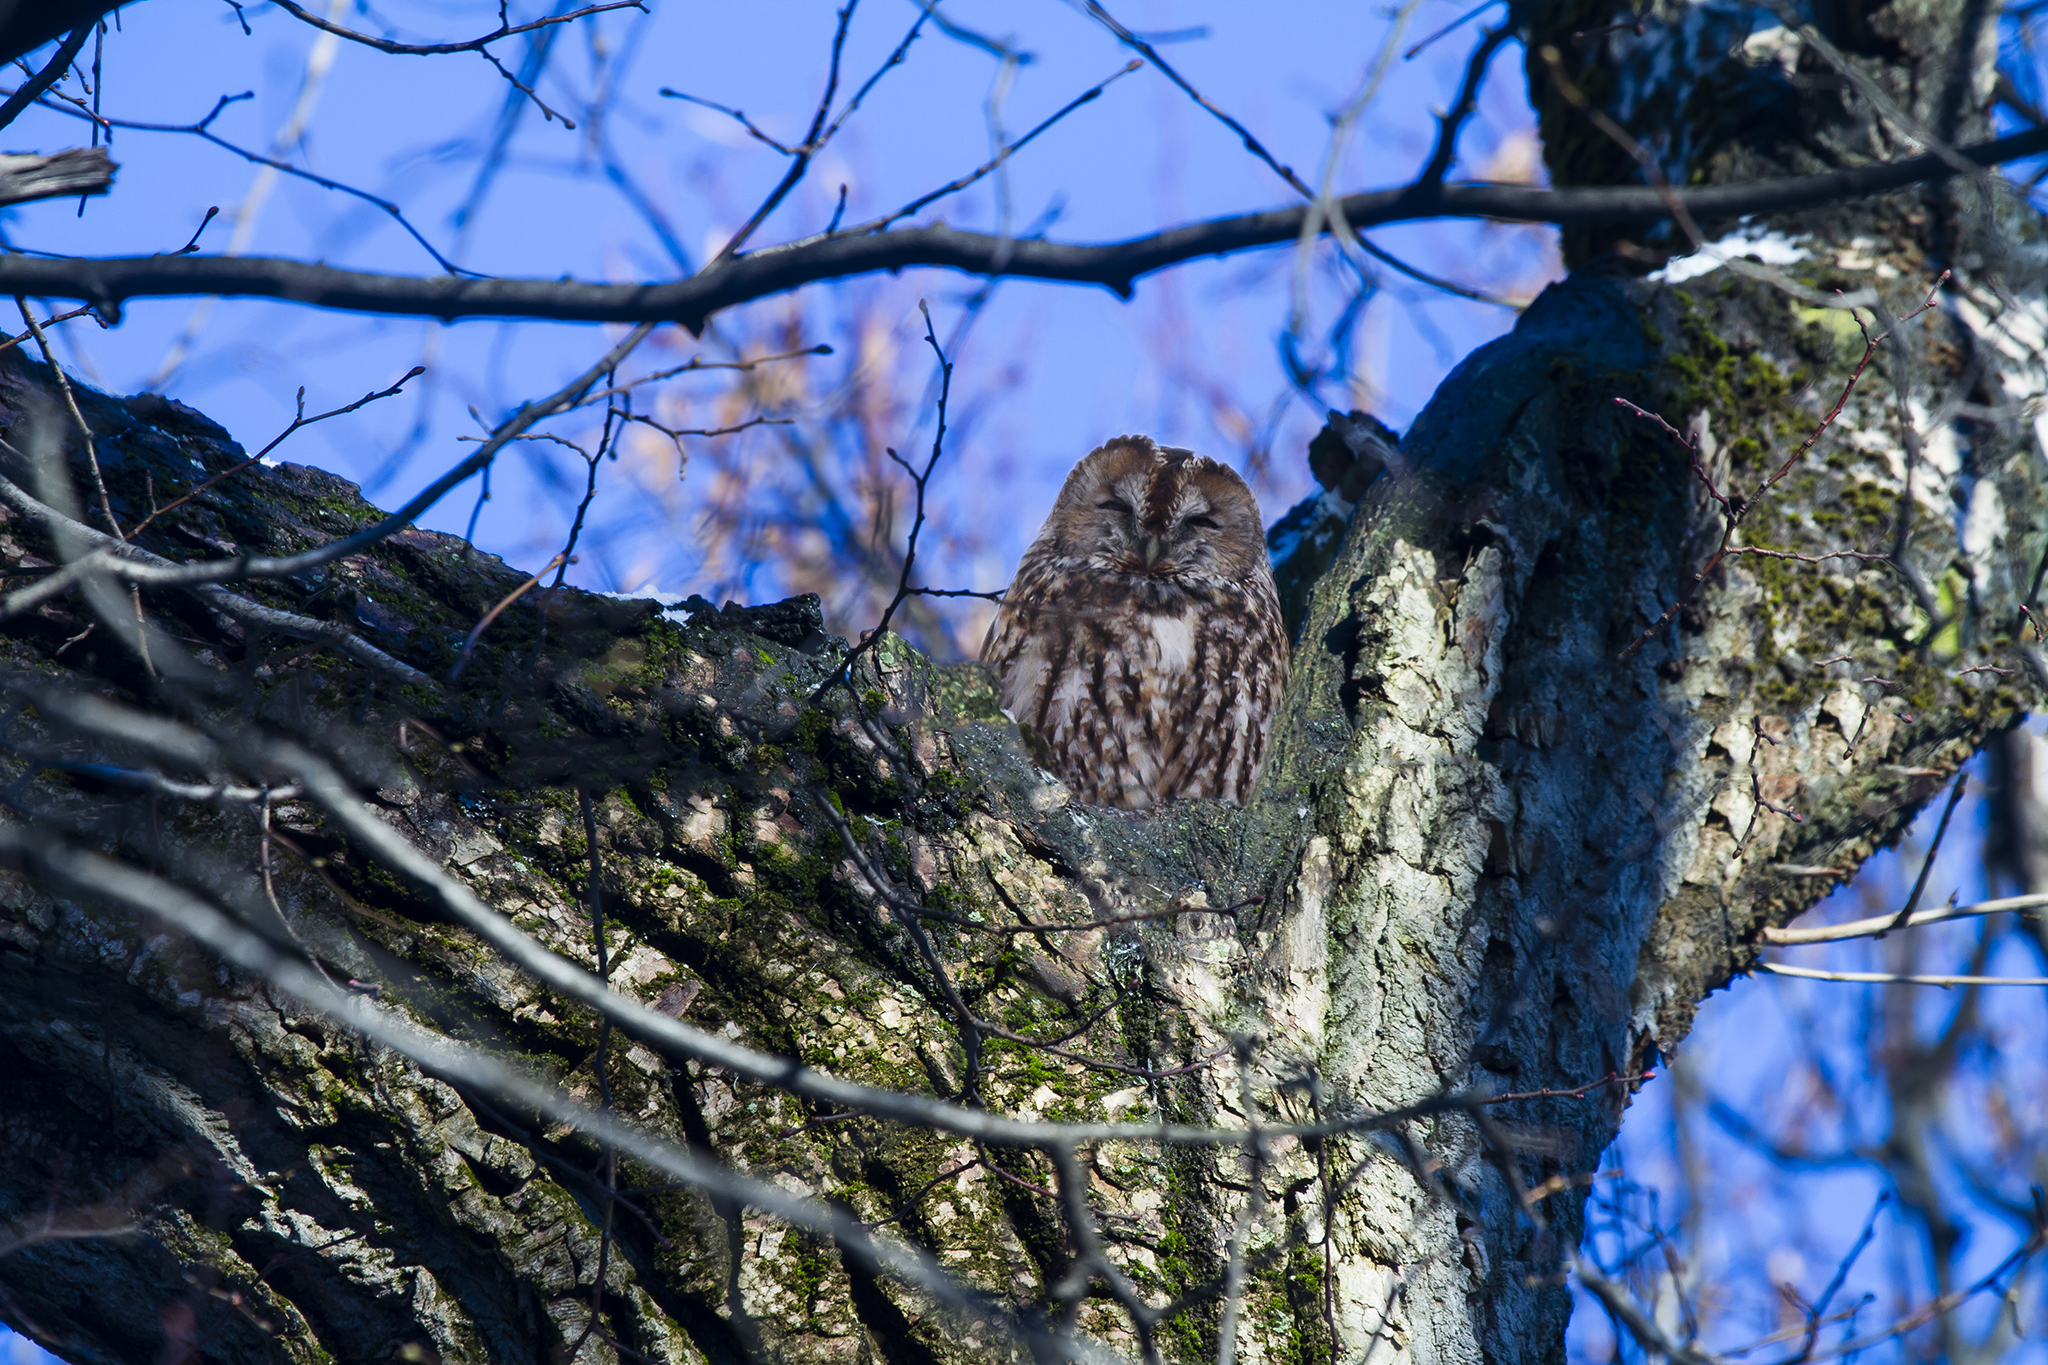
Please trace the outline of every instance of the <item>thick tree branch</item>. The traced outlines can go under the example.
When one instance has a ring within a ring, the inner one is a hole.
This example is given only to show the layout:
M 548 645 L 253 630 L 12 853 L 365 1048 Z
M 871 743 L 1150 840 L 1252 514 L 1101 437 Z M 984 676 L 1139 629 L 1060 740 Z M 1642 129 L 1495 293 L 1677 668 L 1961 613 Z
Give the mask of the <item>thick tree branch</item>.
M 86 149 L 74 148 L 51 154 L 25 153 L 0 153 L 0 206 L 42 199 L 104 194 L 111 188 L 115 166 L 104 147 Z
M 0 259 L 0 292 L 89 301 L 110 318 L 131 298 L 203 295 L 276 298 L 346 311 L 443 318 L 520 317 L 567 321 L 675 321 L 696 330 L 720 310 L 822 281 L 915 267 L 1103 285 L 1126 297 L 1139 277 L 1184 261 L 1294 241 L 1309 209 L 1305 206 L 1210 220 L 1122 242 L 1089 245 L 1015 239 L 936 226 L 849 237 L 816 237 L 726 260 L 686 280 L 652 284 L 611 285 L 565 281 L 402 276 L 345 270 L 280 258 L 203 256 L 84 259 Z M 1957 172 L 1931 153 L 1842 171 L 1733 185 L 1667 191 L 1645 186 L 1546 190 L 1494 185 L 1411 186 L 1348 196 L 1340 204 L 1353 229 L 1431 218 L 1477 218 L 1570 225 L 1663 219 L 1675 201 L 1697 220 L 1782 212 L 1947 180 Z M 1971 162 L 1987 166 L 2048 152 L 2048 128 L 1961 148 Z
M 93 25 L 85 24 L 74 30 L 38 72 L 12 94 L 0 108 L 0 128 L 8 125 L 63 75 L 80 52 L 93 31 Z
M 0 8 L 0 61 L 11 62 L 59 36 L 82 29 L 88 30 L 119 5 L 119 0 L 38 0 L 35 4 L 24 1 Z

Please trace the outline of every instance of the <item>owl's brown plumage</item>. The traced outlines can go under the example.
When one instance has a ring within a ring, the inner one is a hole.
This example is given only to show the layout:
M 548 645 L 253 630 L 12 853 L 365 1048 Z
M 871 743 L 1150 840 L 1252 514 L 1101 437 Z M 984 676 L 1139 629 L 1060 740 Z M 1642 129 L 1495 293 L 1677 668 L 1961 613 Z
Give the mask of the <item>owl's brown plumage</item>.
M 1137 436 L 1121 436 L 1095 450 L 1072 469 L 1046 522 L 1024 556 L 981 653 L 1000 672 L 1004 708 L 1040 737 L 1060 778 L 1087 803 L 1144 808 L 1184 795 L 1239 802 L 1248 794 L 1263 758 L 1271 719 L 1287 676 L 1288 650 L 1255 498 L 1237 473 L 1214 461 Z

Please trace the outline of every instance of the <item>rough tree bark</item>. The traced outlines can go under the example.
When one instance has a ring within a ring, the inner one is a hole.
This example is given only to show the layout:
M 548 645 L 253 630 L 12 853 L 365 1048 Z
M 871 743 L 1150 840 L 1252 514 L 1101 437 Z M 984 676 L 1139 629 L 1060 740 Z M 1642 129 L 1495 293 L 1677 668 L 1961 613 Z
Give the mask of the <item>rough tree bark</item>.
M 1077 1248 L 1040 1157 L 821 1107 L 611 1033 L 513 969 L 299 797 L 272 810 L 273 913 L 251 812 L 132 792 L 105 766 L 162 767 L 68 726 L 47 689 L 104 695 L 211 729 L 226 757 L 176 778 L 280 782 L 237 736 L 283 733 L 335 756 L 396 828 L 548 947 L 593 969 L 592 866 L 614 988 L 656 1011 L 843 1077 L 1042 1118 L 1163 1117 L 1229 1127 L 1368 1115 L 1455 1093 L 1563 1090 L 1637 1073 L 1680 1044 L 1701 999 L 1758 960 L 1757 936 L 1834 884 L 1795 869 L 1855 866 L 2029 703 L 2038 669 L 2018 635 L 2048 552 L 2040 444 L 2029 403 L 2045 393 L 2041 223 L 2005 192 L 1965 182 L 1760 224 L 1806 250 L 1784 274 L 1810 291 L 1874 289 L 1897 316 L 1951 271 L 1936 308 L 1881 351 L 1827 435 L 1745 519 L 1737 543 L 1865 558 L 1731 557 L 1637 650 L 1720 540 L 1722 516 L 1677 441 L 1614 403 L 1624 397 L 1695 433 L 1716 487 L 1751 495 L 1818 424 L 1865 352 L 1854 320 L 1724 267 L 1675 286 L 1641 276 L 1670 238 L 1573 235 L 1574 273 L 1450 376 L 1357 505 L 1326 496 L 1281 574 L 1308 583 L 1294 680 L 1259 794 L 1242 812 L 1188 802 L 1146 817 L 1078 807 L 1030 764 L 976 669 L 937 669 L 892 639 L 815 702 L 843 652 L 797 604 L 664 618 L 652 604 L 536 592 L 495 622 L 457 685 L 408 686 L 170 591 L 143 600 L 229 686 L 208 695 L 153 686 L 113 616 L 66 597 L 8 621 L 8 820 L 114 853 L 297 940 L 392 1008 L 495 1051 L 755 1176 L 839 1202 L 1013 1304 L 1050 1306 Z M 205 1360 L 553 1359 L 970 1361 L 1023 1352 L 819 1239 L 623 1166 L 624 1203 L 607 1203 L 600 1152 L 579 1134 L 432 1077 L 127 910 L 65 890 L 30 856 L 0 880 L 1 1315 L 77 1365 L 145 1358 L 178 1341 Z M 1212 1289 L 1249 1211 L 1240 1360 L 1560 1360 L 1585 1174 L 1616 1131 L 1628 1084 L 1271 1142 L 1256 1182 L 1240 1148 L 1098 1144 L 1088 1198 L 1111 1257 L 1153 1302 L 1198 1295 L 1159 1335 L 1171 1360 L 1213 1359 L 1222 1315 Z M 1649 145 L 1673 182 L 1710 183 L 1888 156 L 1900 134 L 1811 47 L 1718 4 L 1658 8 L 1643 33 L 1570 40 L 1613 15 L 1589 2 L 1520 10 L 1552 173 L 1561 184 L 1626 180 L 1635 165 L 1575 109 L 1577 91 Z M 301 581 L 242 587 L 252 598 L 346 626 L 439 679 L 473 623 L 524 576 L 446 536 L 415 530 Z M 1982 2 L 1849 4 L 1822 15 L 1837 47 L 1933 138 L 1984 133 L 1991 12 Z M 140 540 L 166 557 L 294 550 L 370 523 L 375 512 L 331 475 L 289 465 L 244 471 L 153 524 Z M 242 458 L 229 434 L 175 403 L 79 394 L 123 526 Z M 6 356 L 7 478 L 31 488 L 22 450 L 54 410 L 40 368 Z M 1047 1039 L 1098 1019 L 1057 1054 L 987 1037 L 971 1055 L 936 968 L 978 1016 Z M 9 567 L 49 563 L 55 546 L 17 507 L 0 528 Z M 1098 1293 L 1078 1326 L 1119 1350 L 1137 1349 L 1127 1318 Z M 1188 910 L 1076 933 L 995 930 Z

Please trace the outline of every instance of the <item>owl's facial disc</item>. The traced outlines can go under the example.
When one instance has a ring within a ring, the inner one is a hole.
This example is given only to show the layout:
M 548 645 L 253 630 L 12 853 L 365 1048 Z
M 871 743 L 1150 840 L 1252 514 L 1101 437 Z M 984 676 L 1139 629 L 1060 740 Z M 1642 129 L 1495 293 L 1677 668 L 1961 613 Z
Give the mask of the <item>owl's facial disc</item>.
M 1045 532 L 1068 558 L 1085 561 L 1093 570 L 1129 580 L 1149 580 L 1156 590 L 1203 581 L 1238 582 L 1264 565 L 1264 546 L 1256 503 L 1235 473 L 1180 448 L 1163 448 L 1140 438 L 1118 438 L 1095 452 L 1073 470 Z
M 1161 577 L 1204 576 L 1230 572 L 1218 553 L 1217 536 L 1223 530 L 1222 513 L 1199 488 L 1183 485 L 1169 498 L 1156 498 L 1146 521 L 1142 550 L 1143 572 Z
M 1094 503 L 1095 517 L 1091 519 L 1092 539 L 1092 558 L 1107 567 L 1126 573 L 1152 573 L 1159 558 L 1161 541 L 1146 514 L 1150 479 L 1149 473 L 1135 470 L 1104 482 Z
M 1164 497 L 1155 480 L 1148 488 L 1139 486 L 1143 481 L 1132 477 L 1109 485 L 1094 506 L 1100 514 L 1098 556 L 1122 572 L 1164 578 L 1209 566 L 1210 555 L 1206 537 L 1222 529 L 1207 499 L 1189 489 L 1174 497 Z

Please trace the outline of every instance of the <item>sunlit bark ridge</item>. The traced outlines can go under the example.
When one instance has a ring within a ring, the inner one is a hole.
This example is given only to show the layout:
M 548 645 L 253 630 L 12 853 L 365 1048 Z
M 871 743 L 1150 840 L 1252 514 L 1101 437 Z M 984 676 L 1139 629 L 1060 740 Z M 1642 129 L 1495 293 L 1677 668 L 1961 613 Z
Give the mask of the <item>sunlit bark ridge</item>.
M 1288 699 L 1257 796 L 1241 812 L 1190 802 L 1144 816 L 1080 807 L 1032 765 L 977 669 L 937 669 L 892 639 L 819 697 L 842 654 L 797 604 L 688 616 L 568 591 L 528 597 L 493 623 L 456 684 L 401 685 L 290 622 L 337 623 L 426 677 L 444 679 L 475 622 L 525 577 L 449 537 L 413 530 L 297 579 L 235 585 L 280 615 L 259 627 L 170 589 L 143 598 L 208 681 L 151 683 L 117 623 L 76 594 L 7 620 L 7 872 L 0 887 L 0 1313 L 76 1364 L 145 1358 L 179 1332 L 224 1359 L 979 1361 L 1056 1353 L 1063 1332 L 1119 1355 L 1212 1360 L 1228 1326 L 1240 1361 L 1559 1360 L 1584 1186 L 1639 1074 L 1681 1044 L 1700 999 L 1759 960 L 1760 940 L 1888 839 L 1966 757 L 2031 703 L 2040 667 L 2020 629 L 2048 551 L 2048 497 L 2030 401 L 2048 392 L 2040 221 L 2000 187 L 1960 179 L 1946 188 L 1752 224 L 1802 253 L 1778 285 L 1722 267 L 1671 286 L 1641 273 L 1670 240 L 1573 239 L 1578 269 L 1446 379 L 1322 561 L 1278 566 L 1314 580 Z M 1549 5 L 1526 12 L 1539 109 L 1560 183 L 1619 181 L 1636 165 L 1572 112 L 1556 73 L 1651 148 L 1672 181 L 1712 183 L 1880 156 L 1869 108 L 1771 74 L 1822 60 L 1785 35 L 1743 43 L 1718 8 L 1660 10 L 1644 32 L 1570 44 L 1607 11 Z M 219 907 L 390 1019 L 443 1032 L 638 1126 L 689 1160 L 605 1154 L 559 1113 L 417 1065 L 164 923 L 178 899 L 121 900 L 88 853 Z M 352 487 L 290 464 L 234 475 L 139 538 L 166 559 L 292 553 L 376 521 Z M 1981 137 L 1984 89 L 1940 65 L 1989 21 L 1983 7 L 1898 2 L 1835 43 L 1933 137 Z M 116 517 L 134 522 L 242 457 L 225 431 L 175 404 L 80 393 Z M 3 360 L 10 487 L 56 500 L 21 456 L 62 410 L 18 350 Z M 557 955 L 610 981 L 612 1020 L 492 947 L 470 894 Z M 1858 318 L 1808 301 L 1868 288 L 1896 318 L 1947 272 L 1936 306 L 1883 345 L 1819 443 L 1799 454 L 1866 355 Z M 433 875 L 398 867 L 283 741 L 325 753 Z M 0 530 L 8 568 L 55 561 L 59 547 L 16 497 Z M 851 1226 L 764 1214 L 769 1188 L 864 1221 L 886 1268 Z M 1679 611 L 1730 512 L 1798 453 Z M 707 1159 L 762 1186 L 694 1187 L 671 1173 Z M 61 701 L 93 696 L 162 718 L 157 732 Z M 919 1257 L 990 1297 L 947 1307 Z M 1073 1149 L 1034 1143 L 1055 1122 L 1105 1125 Z M 888 1109 L 847 1082 L 914 1097 Z M 1694 448 L 1614 400 L 1661 414 Z M 592 867 L 607 934 L 592 942 Z

